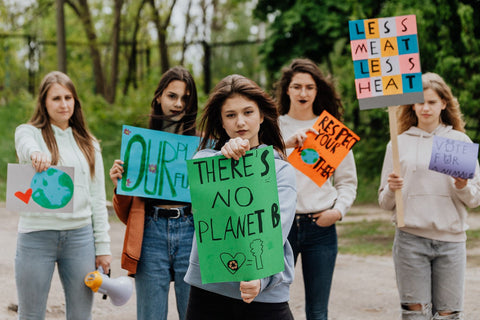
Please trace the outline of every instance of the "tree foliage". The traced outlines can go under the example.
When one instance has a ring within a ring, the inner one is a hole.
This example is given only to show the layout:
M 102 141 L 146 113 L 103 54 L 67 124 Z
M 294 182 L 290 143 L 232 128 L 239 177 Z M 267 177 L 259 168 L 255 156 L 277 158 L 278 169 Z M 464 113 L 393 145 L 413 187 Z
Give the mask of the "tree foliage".
M 348 21 L 353 20 L 415 14 L 417 21 L 421 63 L 423 72 L 429 71 L 439 73 L 452 88 L 459 101 L 467 123 L 467 130 L 471 137 L 478 140 L 480 136 L 480 32 L 480 2 L 476 0 L 427 0 L 423 1 L 407 0 L 394 1 L 350 0 L 343 1 L 327 0 L 323 1 L 293 0 L 259 0 L 255 12 L 257 18 L 263 21 L 270 20 L 267 38 L 261 49 L 265 66 L 273 76 L 271 83 L 277 78 L 281 67 L 296 57 L 307 57 L 319 63 L 324 72 L 333 75 L 346 109 L 345 122 L 363 138 L 354 151 L 356 156 L 359 174 L 365 178 L 377 176 L 381 167 L 385 145 L 389 139 L 388 130 L 388 118 L 384 110 L 378 109 L 359 112 L 355 93 L 353 68 L 349 43 Z
M 459 100 L 466 119 L 468 134 L 476 141 L 480 138 L 480 0 L 361 0 L 326 0 L 320 1 L 298 0 L 64 0 L 65 4 L 66 57 L 69 74 L 76 84 L 87 106 L 93 131 L 118 126 L 114 121 L 122 121 L 137 114 L 145 115 L 153 92 L 161 75 L 168 67 L 181 63 L 194 73 L 200 95 L 200 107 L 211 87 L 227 74 L 240 73 L 255 80 L 270 91 L 280 74 L 281 67 L 296 57 L 308 57 L 317 62 L 325 73 L 332 75 L 345 107 L 344 122 L 362 138 L 354 150 L 359 175 L 376 181 L 380 170 L 385 146 L 389 138 L 386 110 L 378 109 L 359 112 L 354 85 L 354 74 L 349 43 L 348 20 L 416 14 L 422 71 L 433 71 L 443 76 Z M 18 105 L 18 96 L 24 96 L 26 90 L 33 92 L 44 74 L 57 68 L 55 0 L 0 2 L 0 107 Z M 129 117 L 119 118 L 113 116 L 119 109 Z

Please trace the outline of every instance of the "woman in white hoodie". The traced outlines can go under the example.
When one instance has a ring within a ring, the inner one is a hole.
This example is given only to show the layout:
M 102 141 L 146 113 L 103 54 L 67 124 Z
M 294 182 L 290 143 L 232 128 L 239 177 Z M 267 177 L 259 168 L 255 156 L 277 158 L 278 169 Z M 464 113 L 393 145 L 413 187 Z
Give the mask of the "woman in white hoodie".
M 20 212 L 15 263 L 15 275 L 18 298 L 18 320 L 45 319 L 48 296 L 54 271 L 56 265 L 64 290 L 66 313 L 66 319 L 88 320 L 92 318 L 93 292 L 84 283 L 85 275 L 101 266 L 105 272 L 109 272 L 111 260 L 108 214 L 106 204 L 103 162 L 99 143 L 88 129 L 76 89 L 71 79 L 65 73 L 54 71 L 47 74 L 42 80 L 34 113 L 27 124 L 22 124 L 17 127 L 15 133 L 15 147 L 20 164 L 31 164 L 37 173 L 48 176 L 56 172 L 51 166 L 63 166 L 74 167 L 73 212 L 63 212 L 61 208 L 47 212 L 27 211 Z M 44 208 L 55 209 L 48 201 Z M 33 193 L 41 193 L 42 189 Z M 63 188 L 55 186 L 58 190 Z
M 395 191 L 401 189 L 403 194 L 405 227 L 397 227 L 393 247 L 393 256 L 403 319 L 427 320 L 434 319 L 463 319 L 464 276 L 466 265 L 466 251 L 467 207 L 473 208 L 480 205 L 480 181 L 478 161 L 473 179 L 453 177 L 429 169 L 433 139 L 435 135 L 443 137 L 468 142 L 472 142 L 465 133 L 464 123 L 458 102 L 442 78 L 435 73 L 427 73 L 422 76 L 425 102 L 412 105 L 400 106 L 398 114 L 399 134 L 398 141 L 401 169 L 401 177 L 393 172 L 391 143 L 388 144 L 382 170 L 381 183 L 379 190 L 379 204 L 383 209 L 396 210 Z

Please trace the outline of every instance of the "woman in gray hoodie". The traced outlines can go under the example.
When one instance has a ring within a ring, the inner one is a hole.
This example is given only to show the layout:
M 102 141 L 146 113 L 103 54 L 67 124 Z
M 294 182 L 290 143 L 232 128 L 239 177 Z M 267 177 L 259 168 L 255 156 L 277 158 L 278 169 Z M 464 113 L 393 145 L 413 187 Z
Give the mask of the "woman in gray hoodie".
M 422 76 L 425 102 L 400 107 L 398 115 L 399 128 L 398 145 L 402 176 L 393 173 L 391 142 L 388 144 L 384 161 L 379 192 L 379 204 L 384 209 L 396 211 L 395 190 L 402 190 L 405 226 L 400 228 L 397 227 L 393 247 L 393 256 L 403 319 L 427 320 L 434 319 L 463 319 L 464 276 L 466 265 L 466 253 L 467 207 L 473 208 L 480 205 L 480 179 L 478 160 L 473 179 L 454 177 L 429 169 L 433 141 L 435 136 L 467 142 L 472 142 L 465 133 L 464 123 L 458 102 L 445 82 L 438 74 L 427 73 Z
M 295 214 L 296 198 L 295 172 L 292 166 L 284 160 L 284 146 L 278 125 L 278 112 L 273 101 L 255 82 L 239 75 L 230 75 L 220 81 L 213 90 L 203 111 L 200 127 L 204 134 L 198 152 L 193 158 L 202 158 L 220 155 L 237 160 L 244 156 L 246 151 L 271 145 L 275 154 L 275 164 L 283 241 L 284 263 L 284 271 L 265 278 L 248 281 L 212 283 L 204 284 L 201 279 L 199 258 L 196 239 L 194 238 L 188 271 L 184 279 L 191 287 L 186 320 L 261 319 L 289 320 L 293 318 L 288 304 L 289 296 L 289 287 L 293 280 L 294 271 L 293 254 L 287 238 Z M 215 144 L 212 150 L 207 148 L 211 143 L 209 139 L 213 139 Z

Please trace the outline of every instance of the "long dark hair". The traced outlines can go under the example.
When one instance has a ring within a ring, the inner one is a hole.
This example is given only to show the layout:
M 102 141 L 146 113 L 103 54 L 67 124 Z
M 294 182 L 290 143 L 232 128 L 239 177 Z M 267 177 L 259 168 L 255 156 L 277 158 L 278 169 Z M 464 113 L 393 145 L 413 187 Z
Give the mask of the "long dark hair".
M 342 122 L 343 112 L 344 112 L 341 100 L 330 78 L 324 76 L 316 64 L 312 60 L 301 58 L 303 59 L 294 59 L 289 66 L 282 69 L 282 75 L 276 86 L 276 97 L 280 114 L 283 115 L 288 113 L 290 108 L 290 96 L 286 93 L 294 75 L 298 73 L 306 73 L 310 74 L 316 83 L 317 91 L 315 99 L 313 103 L 313 113 L 318 116 L 324 109 L 333 116 Z
M 47 74 L 43 79 L 40 85 L 38 98 L 34 113 L 28 123 L 36 127 L 41 129 L 43 138 L 51 154 L 51 165 L 57 165 L 60 158 L 59 151 L 51 125 L 51 121 L 46 108 L 46 98 L 49 90 L 53 84 L 58 84 L 64 87 L 70 91 L 74 99 L 74 109 L 73 114 L 69 120 L 69 125 L 72 129 L 72 132 L 78 146 L 84 155 L 89 165 L 90 173 L 91 178 L 95 175 L 95 148 L 93 143 L 95 139 L 88 129 L 84 117 L 80 101 L 75 87 L 71 79 L 65 74 L 59 71 L 54 71 Z
M 151 111 L 149 125 L 149 129 L 162 130 L 164 129 L 164 121 L 170 121 L 171 125 L 175 125 L 175 132 L 180 134 L 189 135 L 196 135 L 196 120 L 198 108 L 198 102 L 196 85 L 192 76 L 185 68 L 178 66 L 171 68 L 164 73 L 155 91 L 151 104 Z M 186 89 L 187 95 L 184 108 L 185 114 L 179 121 L 173 121 L 171 116 L 164 115 L 162 109 L 161 105 L 157 100 L 162 94 L 165 89 L 174 80 L 183 81 L 186 85 Z
M 266 93 L 253 81 L 243 76 L 234 74 L 226 77 L 217 84 L 211 93 L 203 111 L 199 126 L 204 134 L 201 140 L 199 149 L 206 149 L 210 144 L 209 139 L 213 139 L 215 143 L 214 149 L 219 150 L 230 138 L 222 125 L 221 109 L 227 99 L 235 95 L 239 95 L 253 101 L 258 105 L 260 113 L 264 116 L 264 120 L 260 127 L 258 135 L 259 141 L 262 144 L 272 145 L 277 151 L 283 155 L 285 148 L 278 124 L 278 112 L 272 98 Z

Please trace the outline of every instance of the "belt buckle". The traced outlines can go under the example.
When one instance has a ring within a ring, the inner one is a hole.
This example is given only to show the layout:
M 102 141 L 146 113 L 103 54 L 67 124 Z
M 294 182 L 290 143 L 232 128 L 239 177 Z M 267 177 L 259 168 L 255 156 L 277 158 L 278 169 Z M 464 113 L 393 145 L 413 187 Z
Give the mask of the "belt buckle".
M 181 210 L 178 208 L 172 208 L 169 210 L 175 210 L 177 211 L 177 215 L 169 218 L 173 219 L 178 219 L 181 215 Z

